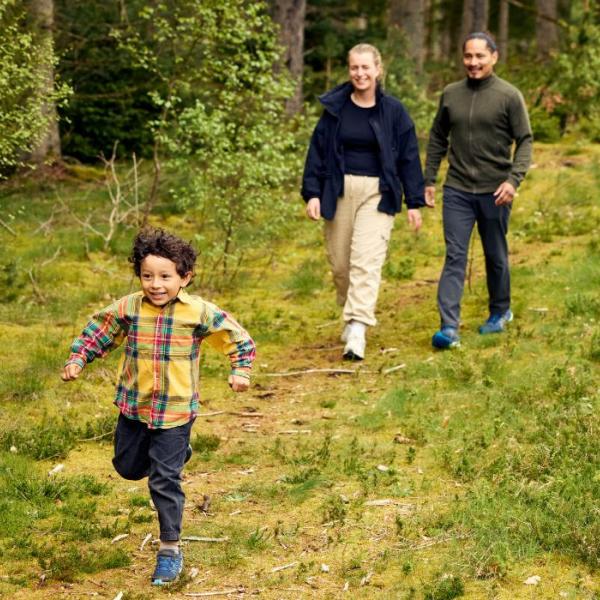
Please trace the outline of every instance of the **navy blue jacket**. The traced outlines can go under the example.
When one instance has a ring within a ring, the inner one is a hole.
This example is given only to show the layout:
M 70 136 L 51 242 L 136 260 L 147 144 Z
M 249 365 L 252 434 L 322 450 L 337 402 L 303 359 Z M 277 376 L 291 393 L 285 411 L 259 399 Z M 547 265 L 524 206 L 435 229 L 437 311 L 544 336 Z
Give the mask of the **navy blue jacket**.
M 424 183 L 414 125 L 403 105 L 396 99 L 382 92 L 378 85 L 376 96 L 376 111 L 369 119 L 379 146 L 381 165 L 380 188 L 381 200 L 378 206 L 378 211 L 393 215 L 401 210 L 403 194 L 408 208 L 418 208 L 425 205 L 424 196 Z M 301 193 L 305 201 L 317 196 L 321 202 L 321 215 L 330 221 L 334 217 L 338 198 L 343 195 L 344 170 L 343 153 L 339 136 L 341 110 L 354 89 L 349 81 L 318 97 L 325 109 L 313 133 L 306 160 Z

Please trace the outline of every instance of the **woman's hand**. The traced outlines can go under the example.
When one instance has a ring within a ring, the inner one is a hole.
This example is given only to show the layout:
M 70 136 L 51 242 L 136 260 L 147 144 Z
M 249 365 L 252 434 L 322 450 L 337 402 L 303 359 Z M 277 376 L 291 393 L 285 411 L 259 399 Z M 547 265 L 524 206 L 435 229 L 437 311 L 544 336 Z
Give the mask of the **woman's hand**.
M 307 203 L 306 208 L 306 215 L 311 219 L 317 221 L 319 220 L 321 215 L 320 210 L 320 199 L 315 197 L 310 199 Z
M 235 375 L 230 375 L 228 379 L 229 385 L 234 392 L 243 392 L 248 390 L 250 382 L 248 378 Z
M 412 229 L 416 232 L 421 228 L 422 223 L 422 219 L 421 214 L 419 209 L 407 209 L 407 216 L 408 222 Z

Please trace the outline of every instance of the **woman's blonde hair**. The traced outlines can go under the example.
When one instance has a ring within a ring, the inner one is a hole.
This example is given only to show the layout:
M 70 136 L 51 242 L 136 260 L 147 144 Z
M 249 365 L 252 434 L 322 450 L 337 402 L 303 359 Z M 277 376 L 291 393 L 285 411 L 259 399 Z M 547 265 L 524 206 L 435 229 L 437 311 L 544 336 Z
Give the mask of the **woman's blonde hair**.
M 377 78 L 378 81 L 382 81 L 384 76 L 384 67 L 382 59 L 380 52 L 374 45 L 366 43 L 359 43 L 350 49 L 347 56 L 349 62 L 350 55 L 354 53 L 371 53 L 373 57 L 375 65 L 379 68 L 380 72 L 379 76 Z

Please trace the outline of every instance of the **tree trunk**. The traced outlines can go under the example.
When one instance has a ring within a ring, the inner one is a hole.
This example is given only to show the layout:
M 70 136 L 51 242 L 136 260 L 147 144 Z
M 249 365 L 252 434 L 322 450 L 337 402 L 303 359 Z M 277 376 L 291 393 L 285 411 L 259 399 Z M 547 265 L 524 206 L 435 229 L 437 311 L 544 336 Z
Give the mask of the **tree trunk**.
M 296 88 L 294 94 L 286 103 L 288 113 L 293 114 L 299 111 L 302 105 L 302 77 L 304 64 L 303 60 L 304 42 L 304 32 L 306 8 L 306 0 L 272 0 L 272 18 L 279 26 L 279 41 L 284 49 L 284 64 L 296 82 Z
M 30 160 L 36 164 L 40 165 L 48 161 L 55 161 L 61 159 L 61 147 L 57 113 L 55 104 L 52 99 L 54 91 L 54 68 L 51 58 L 53 54 L 53 44 L 54 4 L 53 0 L 31 0 L 29 4 L 33 21 L 40 37 L 40 54 L 41 58 L 39 68 L 41 73 L 39 96 L 43 99 L 40 109 L 44 117 L 48 118 L 48 125 L 46 130 L 31 153 Z
M 509 22 L 509 0 L 500 0 L 499 7 L 498 36 L 498 45 L 500 60 L 506 62 L 508 57 Z
M 415 69 L 417 73 L 421 73 L 423 68 L 425 47 L 424 25 L 425 11 L 425 2 L 414 0 L 390 0 L 389 23 L 390 28 L 396 28 L 403 33 L 407 42 L 407 50 L 415 65 Z
M 460 42 L 461 47 L 464 39 L 469 33 L 484 31 L 486 31 L 488 27 L 489 5 L 489 0 L 464 0 L 463 3 L 462 34 Z
M 552 51 L 556 49 L 558 45 L 559 35 L 557 21 L 558 15 L 557 4 L 557 0 L 536 0 L 536 8 L 537 12 L 536 25 L 537 55 L 540 60 L 546 62 L 551 58 Z

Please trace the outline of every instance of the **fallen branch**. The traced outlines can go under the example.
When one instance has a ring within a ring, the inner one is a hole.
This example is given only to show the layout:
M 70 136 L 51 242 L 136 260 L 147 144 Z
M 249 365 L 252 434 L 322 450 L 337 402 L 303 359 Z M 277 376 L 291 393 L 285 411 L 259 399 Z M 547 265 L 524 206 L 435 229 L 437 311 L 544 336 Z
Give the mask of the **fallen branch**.
M 242 588 L 230 588 L 232 589 L 218 590 L 220 591 L 198 592 L 192 592 L 184 593 L 184 596 L 189 597 L 207 597 L 223 595 L 228 595 L 234 593 L 243 594 L 245 590 Z
M 324 368 L 322 369 L 310 369 L 294 371 L 285 372 L 267 373 L 262 374 L 263 376 L 270 377 L 282 377 L 302 375 L 319 373 L 340 374 L 353 374 L 357 371 L 353 369 L 344 369 Z
M 257 418 L 261 418 L 265 416 L 263 413 L 253 412 L 230 412 L 227 414 L 243 417 Z
M 281 566 L 275 567 L 271 569 L 271 573 L 275 573 L 284 570 L 291 568 L 298 564 L 298 561 L 294 561 L 294 562 L 286 564 Z
M 191 536 L 183 536 L 180 540 L 187 541 L 199 542 L 212 543 L 223 543 L 229 541 L 229 537 L 213 538 L 209 537 Z
M 10 232 L 13 236 L 18 237 L 16 232 L 5 222 L 1 219 L 0 220 L 0 225 L 2 226 Z
M 140 546 L 140 551 L 142 551 L 147 543 L 147 542 L 151 540 L 152 536 L 151 532 L 150 534 L 149 532 L 145 537 Z
M 34 278 L 32 270 L 28 270 L 28 274 L 35 294 L 42 303 L 44 304 L 48 301 L 46 299 Z
M 216 412 L 204 413 L 198 413 L 197 417 L 207 417 L 219 415 L 224 414 L 226 414 L 226 411 L 214 411 Z
M 114 434 L 115 430 L 114 429 L 110 431 L 90 438 L 85 438 L 79 439 L 76 441 L 80 442 L 83 442 L 94 441 L 105 438 L 106 437 L 111 436 Z
M 41 263 L 42 267 L 46 266 L 55 260 L 59 255 L 63 247 L 59 246 L 54 254 L 51 258 L 47 259 Z
M 399 370 L 406 368 L 406 364 L 402 363 L 393 367 L 387 368 L 382 370 L 382 374 L 386 375 Z
M 305 430 L 283 430 L 278 432 L 278 434 L 290 435 L 301 434 L 311 434 L 313 430 L 309 430 L 307 429 Z

